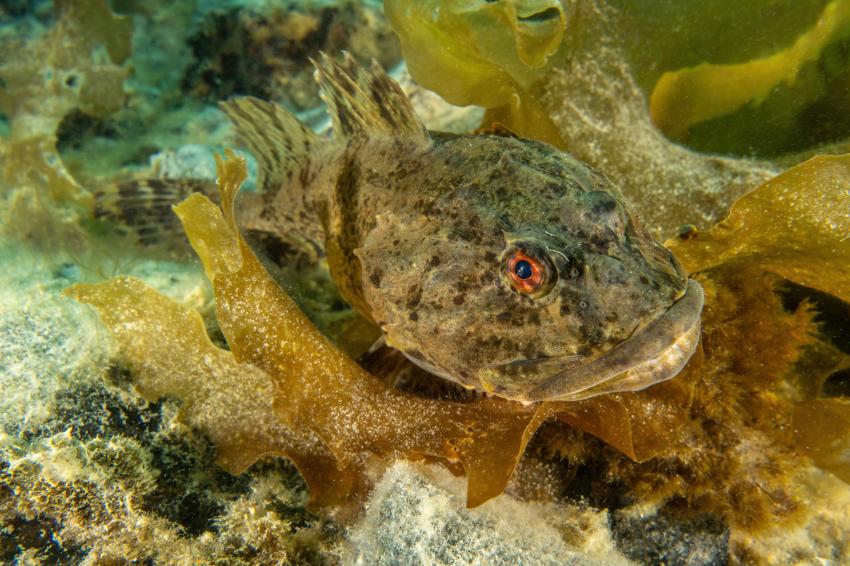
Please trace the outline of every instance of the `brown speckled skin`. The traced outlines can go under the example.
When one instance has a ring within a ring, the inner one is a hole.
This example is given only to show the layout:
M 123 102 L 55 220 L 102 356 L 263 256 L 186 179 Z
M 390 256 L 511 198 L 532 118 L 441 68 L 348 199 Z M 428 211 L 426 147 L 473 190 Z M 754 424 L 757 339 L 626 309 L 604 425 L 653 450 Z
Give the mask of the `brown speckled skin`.
M 471 387 L 522 400 L 525 392 L 559 371 L 600 356 L 664 313 L 686 290 L 687 277 L 671 253 L 655 241 L 629 217 L 618 191 L 607 179 L 566 154 L 543 143 L 497 135 L 462 136 L 433 133 L 430 147 L 398 140 L 351 141 L 345 149 L 333 150 L 301 174 L 308 187 L 289 207 L 301 206 L 324 227 L 325 245 L 332 274 L 346 299 L 380 326 L 391 345 L 436 374 Z M 543 296 L 529 297 L 513 290 L 506 276 L 504 258 L 516 244 L 529 244 L 544 252 L 557 272 L 553 286 Z

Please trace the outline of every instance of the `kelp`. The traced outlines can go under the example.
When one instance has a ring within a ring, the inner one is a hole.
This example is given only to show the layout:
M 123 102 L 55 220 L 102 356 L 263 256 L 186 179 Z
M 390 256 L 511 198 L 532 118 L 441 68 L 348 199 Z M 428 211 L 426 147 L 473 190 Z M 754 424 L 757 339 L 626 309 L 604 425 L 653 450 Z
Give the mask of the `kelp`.
M 169 395 L 183 401 L 179 417 L 186 425 L 203 431 L 216 447 L 217 463 L 232 474 L 240 474 L 264 455 L 281 455 L 291 458 L 307 482 L 317 503 L 335 503 L 363 488 L 354 484 L 355 476 L 338 469 L 332 454 L 310 430 L 295 432 L 280 421 L 273 407 L 275 388 L 270 376 L 252 365 L 239 363 L 231 352 L 217 347 L 211 342 L 199 313 L 161 295 L 140 281 L 129 277 L 120 277 L 98 284 L 80 284 L 69 289 L 66 293 L 95 307 L 118 345 L 122 358 L 134 376 L 134 384 L 141 395 L 151 403 Z
M 821 468 L 831 472 L 844 481 L 850 484 L 850 399 L 819 399 L 798 403 L 795 408 L 793 421 L 797 445 Z
M 770 248 L 764 239 L 735 243 L 750 236 L 745 229 L 732 238 L 727 227 L 737 218 L 765 227 L 768 219 L 785 228 L 806 222 L 807 207 L 800 199 L 788 199 L 783 221 L 774 209 L 741 205 L 716 231 L 728 239 L 715 242 L 714 230 L 674 245 L 683 261 L 694 268 L 706 291 L 703 348 L 679 377 L 642 391 L 609 395 L 572 403 L 543 403 L 527 406 L 492 397 L 462 401 L 423 397 L 388 386 L 331 345 L 269 276 L 235 228 L 234 197 L 245 175 L 244 161 L 231 156 L 218 162 L 222 208 L 197 193 L 175 208 L 214 288 L 218 321 L 231 351 L 219 349 L 209 341 L 199 316 L 128 278 L 74 287 L 70 293 L 98 309 L 148 400 L 170 395 L 183 401 L 183 420 L 206 431 L 217 446 L 220 463 L 236 474 L 267 454 L 290 457 L 306 477 L 314 502 L 325 505 L 353 504 L 367 491 L 374 472 L 394 458 L 409 457 L 441 461 L 468 476 L 467 503 L 473 507 L 502 492 L 536 429 L 553 418 L 603 440 L 612 448 L 605 452 L 582 450 L 583 458 L 602 458 L 611 478 L 625 484 L 633 495 L 652 501 L 678 497 L 724 514 L 735 525 L 754 529 L 796 513 L 802 500 L 789 480 L 802 452 L 832 467 L 824 432 L 795 419 L 795 408 L 804 411 L 802 392 L 791 377 L 815 339 L 813 314 L 804 303 L 796 312 L 786 312 L 775 290 L 781 280 L 767 259 L 783 245 L 779 237 Z M 779 186 L 831 198 L 846 209 L 850 199 L 839 182 L 825 184 L 824 178 L 840 179 L 847 158 L 818 159 L 791 170 L 758 190 L 749 198 L 772 200 Z M 809 286 L 827 285 L 834 262 L 848 252 L 846 234 L 838 224 L 798 239 L 786 262 L 809 266 L 789 273 L 807 273 Z M 705 257 L 710 241 L 721 259 L 712 262 Z M 828 244 L 837 256 L 816 252 Z
M 764 273 L 772 273 L 785 279 L 833 295 L 845 302 L 850 302 L 850 169 L 850 155 L 838 156 L 819 156 L 792 168 L 736 202 L 728 218 L 707 232 L 698 233 L 683 241 L 669 241 L 668 245 L 690 272 L 708 272 L 719 269 L 751 270 L 750 286 L 757 285 Z M 820 393 L 823 377 L 816 367 L 839 363 L 843 357 L 833 348 L 813 343 L 808 359 L 799 369 L 807 374 L 790 375 L 789 380 L 803 397 L 789 410 L 783 411 L 789 419 L 792 413 L 796 448 L 843 479 L 850 477 L 850 460 L 842 456 L 846 442 L 846 425 L 850 420 L 850 405 L 845 400 L 812 398 Z M 767 353 L 753 358 L 753 364 L 766 357 Z
M 675 379 L 669 380 L 639 392 L 604 395 L 582 401 L 566 403 L 554 403 L 557 419 L 604 441 L 621 452 L 635 462 L 644 462 L 674 449 L 683 439 L 682 428 L 690 422 L 694 390 L 700 378 L 703 360 L 702 352 L 698 351 L 686 367 Z
M 634 441 L 658 446 L 652 458 L 637 462 L 569 431 L 548 426 L 538 445 L 546 453 L 563 457 L 578 474 L 593 473 L 580 489 L 593 500 L 630 500 L 641 507 L 668 504 L 720 517 L 737 533 L 764 530 L 804 516 L 808 495 L 795 483 L 795 475 L 805 463 L 795 442 L 792 422 L 795 403 L 803 393 L 792 378 L 807 365 L 810 350 L 820 345 L 816 337 L 815 313 L 804 303 L 789 313 L 777 292 L 782 279 L 753 265 L 735 264 L 718 267 L 695 275 L 705 290 L 706 304 L 702 318 L 702 358 L 698 365 L 664 384 L 681 388 L 690 394 L 686 419 L 670 422 L 671 430 L 660 426 L 665 414 L 664 406 L 634 403 L 632 421 Z M 654 422 L 658 428 L 649 431 L 639 425 Z
M 655 124 L 670 137 L 681 140 L 691 126 L 715 118 L 727 115 L 750 103 L 758 106 L 780 85 L 794 83 L 804 65 L 818 60 L 828 45 L 850 36 L 850 1 L 836 0 L 827 5 L 813 26 L 794 41 L 792 45 L 771 55 L 740 63 L 728 64 L 703 63 L 693 67 L 664 73 L 658 80 L 649 98 L 650 113 Z
M 475 104 L 491 110 L 498 109 L 511 117 L 500 120 L 514 131 L 522 134 L 533 128 L 537 138 L 559 146 L 563 143 L 556 129 L 534 99 L 516 95 L 536 88 L 550 70 L 552 57 L 561 46 L 567 26 L 567 15 L 558 0 L 537 0 L 530 2 L 511 1 L 492 3 L 464 0 L 411 2 L 394 0 L 385 3 L 385 11 L 401 42 L 406 64 L 417 81 L 455 105 Z
M 696 234 L 686 240 L 672 240 L 667 243 L 689 272 L 698 272 L 726 264 L 744 264 L 757 266 L 796 283 L 831 294 L 850 303 L 850 163 L 850 156 L 840 156 L 819 156 L 792 168 L 735 202 L 727 218 L 709 231 Z
M 609 458 L 602 465 L 606 476 L 614 478 L 623 485 L 627 495 L 639 502 L 679 501 L 694 509 L 720 516 L 733 528 L 750 532 L 764 529 L 797 516 L 805 507 L 806 496 L 793 481 L 795 471 L 802 463 L 792 436 L 791 420 L 796 394 L 786 380 L 814 339 L 813 313 L 804 306 L 793 312 L 786 312 L 776 291 L 780 279 L 755 267 L 725 266 L 697 275 L 706 292 L 702 341 L 704 359 L 695 385 L 689 419 L 675 431 L 676 442 L 642 465 L 635 465 L 621 458 Z
M 685 380 L 633 396 L 615 395 L 596 405 L 590 400 L 578 404 L 546 403 L 528 407 L 493 397 L 463 403 L 424 398 L 388 387 L 330 344 L 265 271 L 237 231 L 233 215 L 233 199 L 244 177 L 244 162 L 232 157 L 219 163 L 222 209 L 197 193 L 175 208 L 215 289 L 218 321 L 232 351 L 222 351 L 210 343 L 199 317 L 131 279 L 73 287 L 71 294 L 97 308 L 119 342 L 120 349 L 137 376 L 142 393 L 150 400 L 168 394 L 184 400 L 184 420 L 210 432 L 219 450 L 220 463 L 233 472 L 241 471 L 266 454 L 283 454 L 293 459 L 307 480 L 314 498 L 318 503 L 339 503 L 366 484 L 364 453 L 386 458 L 422 455 L 461 463 L 469 479 L 468 504 L 473 507 L 502 492 L 535 429 L 558 411 L 563 419 L 592 432 L 636 459 L 650 458 L 660 447 L 643 439 L 666 438 L 687 415 L 691 380 Z M 666 415 L 661 419 L 645 419 L 647 412 Z M 273 406 L 260 399 L 274 399 Z
M 57 202 L 93 206 L 91 194 L 77 183 L 65 168 L 56 148 L 56 133 L 63 119 L 74 110 L 104 118 L 119 109 L 124 98 L 123 83 L 129 71 L 125 64 L 131 52 L 132 21 L 127 17 L 113 15 L 105 0 L 56 0 L 54 8 L 58 19 L 51 28 L 36 38 L 9 42 L 0 47 L 4 62 L 0 66 L 0 109 L 11 120 L 8 138 L 0 141 L 0 157 L 2 161 L 2 178 L 10 188 L 31 187 L 40 194 Z

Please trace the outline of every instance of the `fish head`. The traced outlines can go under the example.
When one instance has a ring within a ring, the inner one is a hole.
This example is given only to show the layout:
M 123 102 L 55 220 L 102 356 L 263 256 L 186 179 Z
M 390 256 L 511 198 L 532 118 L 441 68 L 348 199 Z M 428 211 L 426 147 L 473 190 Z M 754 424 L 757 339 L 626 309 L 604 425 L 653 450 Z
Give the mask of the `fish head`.
M 492 137 L 484 141 L 470 136 L 455 148 L 445 148 L 447 168 L 468 156 L 468 166 L 448 179 L 434 166 L 417 182 L 450 184 L 453 189 L 409 216 L 384 219 L 385 229 L 372 232 L 377 241 L 360 251 L 364 266 L 382 264 L 382 278 L 364 277 L 364 294 L 389 344 L 428 371 L 471 388 L 522 401 L 581 398 L 604 392 L 640 389 L 677 374 L 697 346 L 702 296 L 699 285 L 689 280 L 675 256 L 632 220 L 615 185 L 587 166 L 543 143 Z

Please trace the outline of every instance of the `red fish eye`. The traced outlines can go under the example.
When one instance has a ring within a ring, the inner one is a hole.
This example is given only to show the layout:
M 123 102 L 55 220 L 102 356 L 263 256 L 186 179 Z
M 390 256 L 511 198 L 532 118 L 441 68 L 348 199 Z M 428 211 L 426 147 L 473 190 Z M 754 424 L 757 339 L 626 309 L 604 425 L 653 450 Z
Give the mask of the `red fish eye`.
M 534 293 L 543 287 L 546 278 L 545 267 L 540 261 L 535 258 L 528 255 L 521 250 L 517 250 L 508 258 L 507 265 L 507 270 L 508 276 L 514 288 L 518 291 L 524 293 Z

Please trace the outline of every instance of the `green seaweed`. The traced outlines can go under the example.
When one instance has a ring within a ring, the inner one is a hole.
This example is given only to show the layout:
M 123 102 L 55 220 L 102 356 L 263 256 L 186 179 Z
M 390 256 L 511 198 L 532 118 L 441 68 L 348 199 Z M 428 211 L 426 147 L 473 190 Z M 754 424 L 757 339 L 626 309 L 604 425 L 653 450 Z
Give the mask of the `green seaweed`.
M 562 140 L 548 117 L 534 98 L 522 94 L 537 89 L 551 70 L 552 60 L 561 45 L 567 26 L 567 16 L 558 0 L 513 1 L 490 3 L 474 0 L 462 0 L 411 2 L 394 0 L 385 3 L 385 11 L 399 36 L 407 65 L 416 80 L 424 86 L 437 92 L 448 101 L 457 105 L 473 104 L 500 111 L 497 119 L 514 131 L 562 146 Z
M 799 37 L 788 47 L 771 55 L 740 63 L 718 64 L 703 63 L 694 67 L 663 73 L 653 88 L 649 103 L 653 122 L 668 135 L 677 139 L 683 138 L 691 126 L 711 119 L 730 114 L 747 104 L 760 105 L 780 85 L 794 83 L 805 65 L 818 60 L 828 45 L 850 36 L 850 1 L 836 0 L 827 5 L 813 26 Z
M 123 83 L 129 71 L 125 65 L 131 50 L 132 23 L 129 18 L 112 14 L 105 0 L 55 0 L 56 23 L 40 36 L 31 39 L 8 42 L 2 46 L 4 61 L 0 68 L 3 87 L 0 91 L 0 108 L 11 120 L 9 136 L 0 143 L 0 159 L 3 181 L 12 188 L 30 187 L 56 202 L 93 206 L 92 197 L 66 170 L 56 148 L 56 133 L 64 117 L 76 109 L 93 116 L 105 117 L 119 109 L 124 99 Z M 26 51 L 26 57 L 9 56 L 16 51 Z

